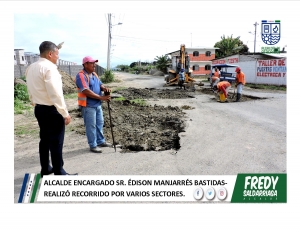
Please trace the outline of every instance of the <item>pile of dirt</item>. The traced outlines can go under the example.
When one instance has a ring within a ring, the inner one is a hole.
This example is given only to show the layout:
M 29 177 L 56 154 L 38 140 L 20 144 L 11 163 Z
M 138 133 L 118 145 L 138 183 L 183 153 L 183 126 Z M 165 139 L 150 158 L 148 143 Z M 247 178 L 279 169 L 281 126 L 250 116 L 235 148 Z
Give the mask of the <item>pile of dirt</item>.
M 69 74 L 59 69 L 58 70 L 62 77 L 63 88 L 63 92 L 64 94 L 68 94 L 77 92 L 77 88 L 75 82 L 75 77 L 70 76 Z
M 130 88 L 126 89 L 114 91 L 114 94 L 118 94 L 123 96 L 124 97 L 129 100 L 138 99 L 175 99 L 194 98 L 196 94 L 197 95 L 201 94 L 201 92 L 195 91 L 190 91 L 177 88 L 169 89 L 161 89 L 149 88 L 141 89 L 133 88 Z
M 164 73 L 160 71 L 156 71 L 153 75 L 154 76 L 164 76 Z
M 177 88 L 171 89 L 164 89 L 146 88 L 142 89 L 134 88 L 117 90 L 112 93 L 112 100 L 110 103 L 112 122 L 115 144 L 121 146 L 123 152 L 134 151 L 158 151 L 174 149 L 176 150 L 180 148 L 180 140 L 179 133 L 185 131 L 185 121 L 186 119 L 184 110 L 193 110 L 193 107 L 186 105 L 179 107 L 152 105 L 142 105 L 132 100 L 139 99 L 151 100 L 162 99 L 180 99 L 193 98 L 197 95 L 202 94 L 208 94 L 214 96 L 210 100 L 218 104 L 213 92 L 210 88 L 205 88 L 195 91 L 189 91 Z M 111 133 L 108 106 L 105 101 L 102 105 L 105 121 L 104 130 L 105 138 L 112 143 L 112 137 Z M 71 117 L 79 119 L 74 121 L 79 122 L 73 130 L 81 135 L 85 135 L 85 130 L 80 110 L 75 109 L 70 111 Z M 241 101 L 253 100 L 254 99 L 244 95 Z M 234 102 L 236 99 L 231 99 L 229 94 L 228 102 Z M 120 101 L 114 97 L 122 97 Z
M 113 100 L 110 102 L 111 114 L 111 119 L 115 143 L 116 145 L 120 145 L 122 149 L 122 152 L 143 151 L 160 151 L 180 148 L 179 135 L 180 132 L 184 132 L 185 122 L 182 120 L 185 113 L 179 108 L 170 106 L 166 107 L 157 105 L 152 106 L 150 105 L 140 105 L 126 99 L 127 100 L 119 101 Z M 103 129 L 106 140 L 112 143 L 113 139 L 111 133 L 110 122 L 108 108 L 108 104 L 104 102 L 102 105 L 105 123 Z M 74 129 L 75 132 L 80 134 L 85 135 L 85 130 L 81 113 L 78 109 L 75 109 L 70 112 L 72 118 L 79 118 L 82 120 L 74 120 L 81 122 Z

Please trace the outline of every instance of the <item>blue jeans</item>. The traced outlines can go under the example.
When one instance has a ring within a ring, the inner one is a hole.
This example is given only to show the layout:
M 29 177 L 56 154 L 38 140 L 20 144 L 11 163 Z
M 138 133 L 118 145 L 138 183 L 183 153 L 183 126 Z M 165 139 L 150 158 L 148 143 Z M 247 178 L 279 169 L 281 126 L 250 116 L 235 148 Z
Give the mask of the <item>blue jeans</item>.
M 105 142 L 105 140 L 103 132 L 104 119 L 101 105 L 97 107 L 81 107 L 81 110 L 86 130 L 86 134 L 88 142 L 88 143 L 91 149 Z
M 237 93 L 241 94 L 242 93 L 243 85 L 244 84 L 238 84 L 237 87 Z

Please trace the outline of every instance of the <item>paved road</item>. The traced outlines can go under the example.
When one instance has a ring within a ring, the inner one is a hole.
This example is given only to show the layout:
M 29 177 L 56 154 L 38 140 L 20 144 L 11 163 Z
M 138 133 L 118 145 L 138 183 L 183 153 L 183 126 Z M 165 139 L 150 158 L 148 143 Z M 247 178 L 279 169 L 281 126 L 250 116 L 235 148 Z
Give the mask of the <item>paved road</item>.
M 91 153 L 86 147 L 86 139 L 75 135 L 73 139 L 65 140 L 64 156 L 65 168 L 68 172 L 77 172 L 81 175 L 234 175 L 238 173 L 286 173 L 286 94 L 282 92 L 271 92 L 252 90 L 248 88 L 244 90 L 244 94 L 268 98 L 266 99 L 235 103 L 219 103 L 212 100 L 213 95 L 199 95 L 195 98 L 176 100 L 161 100 L 153 102 L 153 104 L 172 105 L 191 105 L 194 110 L 186 110 L 187 123 L 186 132 L 180 133 L 180 140 L 181 148 L 177 151 L 122 153 L 117 148 L 117 152 L 110 148 L 104 148 L 102 154 Z M 15 154 L 15 203 L 18 198 L 24 173 L 31 172 L 36 173 L 40 170 L 37 153 L 23 155 L 21 150 Z M 143 88 L 164 88 L 164 77 L 158 77 L 126 74 L 124 81 L 119 85 Z M 24 153 L 27 146 L 37 146 L 38 141 L 34 140 L 31 144 L 24 144 Z M 78 150 L 78 143 L 85 144 Z

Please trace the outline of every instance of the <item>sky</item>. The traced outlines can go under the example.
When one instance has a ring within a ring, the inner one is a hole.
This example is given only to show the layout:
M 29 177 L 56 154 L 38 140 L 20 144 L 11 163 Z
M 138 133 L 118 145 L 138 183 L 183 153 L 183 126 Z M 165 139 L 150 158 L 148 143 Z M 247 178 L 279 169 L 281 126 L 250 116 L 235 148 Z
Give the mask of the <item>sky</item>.
M 275 45 L 281 48 L 287 45 L 287 36 L 284 32 L 287 25 L 286 21 L 277 14 L 267 12 L 258 8 L 264 14 L 238 13 L 237 10 L 241 5 L 236 3 L 229 4 L 219 3 L 218 12 L 214 7 L 213 2 L 205 3 L 195 1 L 185 3 L 183 9 L 156 2 L 139 10 L 124 11 L 117 13 L 112 12 L 112 34 L 110 62 L 112 67 L 121 64 L 129 65 L 133 62 L 139 61 L 144 62 L 152 62 L 155 58 L 180 49 L 180 44 L 185 44 L 186 48 L 213 47 L 215 43 L 221 40 L 221 35 L 239 37 L 249 48 L 250 53 L 254 51 L 255 28 L 254 23 L 258 23 L 256 30 L 256 52 L 261 52 L 261 46 L 265 46 L 261 39 L 261 20 L 281 20 L 282 33 L 280 42 Z M 108 35 L 108 12 L 91 13 L 86 15 L 69 10 L 58 10 L 45 13 L 24 11 L 14 14 L 14 49 L 23 49 L 27 52 L 39 53 L 38 47 L 42 41 L 49 40 L 57 44 L 64 42 L 63 47 L 60 51 L 60 59 L 81 64 L 82 58 L 89 55 L 99 60 L 99 65 L 105 68 L 107 67 Z M 245 4 L 243 8 L 249 12 L 253 6 Z M 92 6 L 96 6 L 98 2 L 92 2 Z M 68 3 L 65 9 L 69 9 Z M 192 11 L 189 15 L 187 10 Z M 244 17 L 236 17 L 239 15 Z
M 147 223 L 146 219 L 151 221 L 150 225 L 159 227 L 159 223 L 168 222 L 168 229 L 184 231 L 194 229 L 224 229 L 226 225 L 240 227 L 247 231 L 259 228 L 267 230 L 275 229 L 278 221 L 284 227 L 296 220 L 289 214 L 299 201 L 299 187 L 298 183 L 299 171 L 299 150 L 297 145 L 299 141 L 299 100 L 298 92 L 299 80 L 297 76 L 298 44 L 299 33 L 296 26 L 300 20 L 296 1 L 182 1 L 17 1 L 0 1 L 0 49 L 1 53 L 0 62 L 3 73 L 3 83 L 10 85 L 13 75 L 12 49 L 23 49 L 27 52 L 39 53 L 38 48 L 42 41 L 49 40 L 57 44 L 64 42 L 60 55 L 60 59 L 80 64 L 83 57 L 88 55 L 98 59 L 101 66 L 106 68 L 108 35 L 107 13 L 113 13 L 112 42 L 111 66 L 139 61 L 153 61 L 155 57 L 178 50 L 183 42 L 188 47 L 211 47 L 220 40 L 222 35 L 235 37 L 239 36 L 252 52 L 254 48 L 254 22 L 261 24 L 261 20 L 281 20 L 281 39 L 278 46 L 282 47 L 286 45 L 289 52 L 288 70 L 287 134 L 288 170 L 288 204 L 272 205 L 209 205 L 182 204 L 178 205 L 164 204 L 159 205 L 143 204 L 112 205 L 108 204 L 79 205 L 71 204 L 60 204 L 25 206 L 12 205 L 14 186 L 12 179 L 14 175 L 14 143 L 12 89 L 4 87 L 1 92 L 2 106 L 0 140 L 2 144 L 2 160 L 0 167 L 1 175 L 9 178 L 2 178 L 2 185 L 5 190 L 1 198 L 5 200 L 5 220 L 8 228 L 20 226 L 22 230 L 29 224 L 31 231 L 39 231 L 42 223 L 48 223 L 54 214 L 60 222 L 60 227 L 67 231 L 83 231 L 88 227 L 95 228 L 105 224 L 108 228 L 117 221 L 120 228 L 131 223 L 133 229 L 144 228 Z M 260 24 L 257 28 L 257 38 L 256 51 L 260 51 L 262 44 L 260 36 Z M 30 224 L 33 216 L 36 224 Z M 114 25 L 121 21 L 122 25 Z

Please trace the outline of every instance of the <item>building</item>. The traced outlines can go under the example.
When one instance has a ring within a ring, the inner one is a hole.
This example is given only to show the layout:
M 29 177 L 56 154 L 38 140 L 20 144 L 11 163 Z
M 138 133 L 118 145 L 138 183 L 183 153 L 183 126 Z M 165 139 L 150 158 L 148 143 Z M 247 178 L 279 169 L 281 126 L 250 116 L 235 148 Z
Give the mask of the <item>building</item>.
M 28 66 L 33 63 L 37 61 L 40 57 L 40 55 L 35 53 L 29 52 L 24 52 L 24 49 L 14 49 L 14 78 L 18 78 L 23 77 Z M 59 59 L 58 58 L 57 65 L 59 69 L 59 70 L 63 71 L 74 77 L 81 69 L 82 71 L 82 65 L 78 65 L 74 62 L 66 61 Z M 96 65 L 96 72 L 98 76 L 104 75 L 103 74 L 105 70 L 104 68 L 98 65 Z
M 25 57 L 28 65 L 29 65 L 37 61 L 38 61 L 38 60 L 40 56 L 41 55 L 30 52 L 25 52 Z
M 244 73 L 246 77 L 246 83 L 261 84 L 282 85 L 286 85 L 287 75 L 287 53 L 270 54 L 260 53 L 256 53 L 254 54 L 238 54 L 220 58 L 212 60 L 212 65 L 219 64 L 229 64 L 238 65 Z M 236 70 L 230 70 L 230 72 L 234 72 Z
M 25 52 L 24 49 L 14 49 L 14 65 L 29 65 L 37 61 L 40 57 L 40 55 L 35 53 L 29 52 Z M 63 60 L 59 59 L 58 58 L 57 64 L 58 66 L 65 65 L 77 65 L 77 63 Z
M 192 71 L 192 75 L 195 76 L 205 75 L 209 75 L 211 71 L 212 60 L 216 59 L 215 58 L 215 50 L 219 48 L 209 47 L 201 47 L 203 48 L 197 47 L 199 48 L 185 48 L 185 52 L 189 57 L 189 62 L 190 70 Z M 172 69 L 176 71 L 176 64 L 177 64 L 180 57 L 180 50 L 165 54 L 171 56 L 172 64 Z
M 14 49 L 14 65 L 25 65 L 27 64 L 24 52 L 24 49 Z

